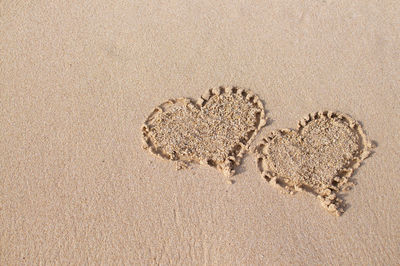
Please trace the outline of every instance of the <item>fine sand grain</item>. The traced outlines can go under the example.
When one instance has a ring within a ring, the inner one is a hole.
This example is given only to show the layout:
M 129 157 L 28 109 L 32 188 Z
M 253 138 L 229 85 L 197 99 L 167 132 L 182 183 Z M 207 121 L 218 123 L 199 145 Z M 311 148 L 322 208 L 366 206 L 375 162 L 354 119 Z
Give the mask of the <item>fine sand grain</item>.
M 181 98 L 167 101 L 156 108 L 147 119 L 142 129 L 145 144 L 144 148 L 163 158 L 183 163 L 193 162 L 210 165 L 222 171 L 225 175 L 230 176 L 234 174 L 234 167 L 240 164 L 241 159 L 259 130 L 266 122 L 263 105 L 259 98 L 249 90 L 232 87 L 226 87 L 221 86 L 214 89 L 207 90 L 196 103 L 186 98 Z
M 271 132 L 256 148 L 257 164 L 261 173 L 269 183 L 285 188 L 289 192 L 299 191 L 303 189 L 318 196 L 323 206 L 330 211 L 338 215 L 344 212 L 344 202 L 336 195 L 353 184 L 349 179 L 354 171 L 371 152 L 372 145 L 362 129 L 360 124 L 349 116 L 337 112 L 323 111 L 310 114 L 299 122 L 297 130 L 284 129 Z

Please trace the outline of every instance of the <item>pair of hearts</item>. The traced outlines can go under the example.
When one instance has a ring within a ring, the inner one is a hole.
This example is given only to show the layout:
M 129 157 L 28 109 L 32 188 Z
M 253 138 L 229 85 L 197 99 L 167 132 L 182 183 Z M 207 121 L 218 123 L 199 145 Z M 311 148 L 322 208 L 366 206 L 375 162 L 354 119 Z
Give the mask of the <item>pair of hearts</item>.
M 145 144 L 144 148 L 156 155 L 166 159 L 178 162 L 179 167 L 193 162 L 211 166 L 221 171 L 228 176 L 233 175 L 235 167 L 239 165 L 244 154 L 260 129 L 266 124 L 266 119 L 263 105 L 259 98 L 249 90 L 232 87 L 218 87 L 207 91 L 195 102 L 187 98 L 172 99 L 155 108 L 146 120 L 142 129 Z M 272 132 L 258 144 L 254 151 L 257 157 L 258 169 L 269 183 L 279 186 L 292 193 L 303 189 L 319 197 L 324 207 L 337 214 L 343 212 L 341 200 L 335 194 L 350 185 L 349 178 L 353 172 L 369 154 L 372 147 L 370 142 L 358 122 L 347 115 L 336 112 L 325 111 L 311 114 L 300 121 L 297 130 L 284 129 Z

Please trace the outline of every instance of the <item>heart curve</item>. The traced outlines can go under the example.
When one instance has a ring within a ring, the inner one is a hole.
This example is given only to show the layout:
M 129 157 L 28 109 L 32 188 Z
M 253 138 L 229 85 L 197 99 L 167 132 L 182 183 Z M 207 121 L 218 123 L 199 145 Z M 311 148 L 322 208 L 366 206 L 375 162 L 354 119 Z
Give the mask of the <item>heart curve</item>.
M 188 98 L 171 99 L 156 107 L 146 120 L 142 128 L 144 143 L 144 148 L 161 158 L 176 161 L 184 164 L 192 162 L 211 166 L 218 169 L 228 176 L 234 175 L 234 168 L 240 164 L 241 159 L 258 132 L 266 123 L 264 108 L 260 99 L 249 90 L 233 87 L 226 87 L 222 86 L 208 90 L 195 102 Z
M 354 184 L 349 179 L 356 168 L 358 168 L 363 160 L 368 157 L 372 149 L 372 145 L 359 123 L 349 116 L 338 112 L 326 111 L 320 111 L 309 115 L 298 122 L 298 130 L 284 129 L 271 132 L 256 148 L 257 161 L 258 169 L 269 183 L 283 188 L 292 194 L 296 191 L 304 190 L 318 196 L 322 204 L 327 210 L 339 215 L 344 212 L 344 202 L 336 194 Z

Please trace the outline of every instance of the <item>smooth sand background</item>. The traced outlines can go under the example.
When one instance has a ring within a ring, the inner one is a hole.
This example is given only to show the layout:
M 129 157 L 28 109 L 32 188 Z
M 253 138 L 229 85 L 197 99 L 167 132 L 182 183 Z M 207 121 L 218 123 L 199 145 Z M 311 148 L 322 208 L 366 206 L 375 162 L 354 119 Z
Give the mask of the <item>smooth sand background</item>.
M 284 1 L 253 2 L 184 1 L 161 4 L 157 1 L 36 1 L 18 1 L 2 0 L 0 4 L 0 146 L 0 265 L 29 264 L 185 264 L 230 265 L 257 264 L 366 264 L 396 265 L 400 258 L 400 197 L 399 193 L 400 67 L 400 6 L 398 1 Z M 356 173 L 357 187 L 345 198 L 351 206 L 341 218 L 327 213 L 314 198 L 304 193 L 293 196 L 281 194 L 261 178 L 252 155 L 246 156 L 232 184 L 218 171 L 203 165 L 176 172 L 173 163 L 163 161 L 142 150 L 141 125 L 154 107 L 167 99 L 181 96 L 197 98 L 207 89 L 219 85 L 235 85 L 251 89 L 263 99 L 272 124 L 262 130 L 259 136 L 277 128 L 294 127 L 299 119 L 310 112 L 326 109 L 345 112 L 362 122 L 367 133 L 378 145 L 375 152 Z

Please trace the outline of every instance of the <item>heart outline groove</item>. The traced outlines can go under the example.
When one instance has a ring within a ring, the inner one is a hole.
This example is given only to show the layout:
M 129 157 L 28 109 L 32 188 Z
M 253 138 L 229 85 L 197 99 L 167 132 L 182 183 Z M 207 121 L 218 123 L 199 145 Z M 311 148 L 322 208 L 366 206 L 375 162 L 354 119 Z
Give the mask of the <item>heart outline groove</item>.
M 242 158 L 259 131 L 265 125 L 267 120 L 263 104 L 257 95 L 250 90 L 236 87 L 227 87 L 222 86 L 208 89 L 196 102 L 189 98 L 181 98 L 171 99 L 157 106 L 150 114 L 142 127 L 143 139 L 144 143 L 143 148 L 160 158 L 177 162 L 177 169 L 184 167 L 191 163 L 197 163 L 203 165 L 208 165 L 221 171 L 227 176 L 234 175 L 236 167 L 240 165 Z M 202 152 L 193 142 L 206 147 L 211 151 Z M 248 117 L 240 117 L 241 107 L 245 110 Z M 216 149 L 223 143 L 228 145 L 227 149 Z M 170 129 L 159 126 L 163 122 L 170 126 Z M 206 140 L 215 145 L 205 146 Z M 239 126 L 239 134 L 232 133 Z M 174 115 L 179 117 L 174 122 Z M 225 132 L 226 137 L 218 132 Z M 244 130 L 246 124 L 249 127 Z M 172 134 L 174 138 L 167 135 Z M 208 136 L 204 132 L 208 132 Z
M 291 194 L 303 190 L 317 196 L 324 208 L 337 215 L 341 215 L 344 211 L 345 204 L 342 199 L 338 198 L 339 193 L 350 188 L 354 185 L 350 178 L 356 169 L 360 166 L 362 161 L 370 155 L 373 148 L 372 144 L 359 123 L 348 115 L 339 112 L 325 111 L 319 111 L 308 115 L 299 121 L 297 130 L 289 129 L 283 129 L 272 131 L 258 144 L 254 150 L 258 169 L 269 184 L 276 186 Z M 320 151 L 324 149 L 332 153 L 332 164 L 341 165 L 332 168 L 330 165 L 324 166 L 320 169 L 318 169 L 319 164 L 307 165 L 307 163 L 316 162 L 325 156 Z M 355 143 L 348 144 L 338 137 L 335 137 L 335 133 L 351 136 L 350 131 L 357 137 Z M 315 173 L 319 171 L 323 172 L 324 167 L 330 167 L 332 177 L 321 177 L 308 178 L 315 176 Z M 336 149 L 339 144 L 352 150 L 351 157 L 348 153 L 336 155 Z M 319 132 L 316 138 L 310 140 L 302 133 L 308 130 L 311 132 Z M 335 131 L 328 127 L 331 123 L 340 124 Z M 332 139 L 325 138 L 325 134 L 331 130 Z M 275 154 L 275 147 L 279 147 L 282 144 L 279 154 Z M 321 128 L 316 127 L 317 123 L 321 123 Z M 318 141 L 319 146 L 314 143 Z M 307 142 L 309 145 L 302 145 Z M 277 170 L 277 165 L 281 166 Z M 283 165 L 280 161 L 284 161 Z

